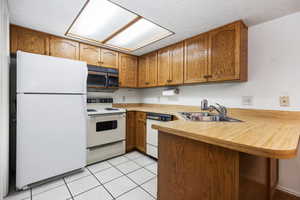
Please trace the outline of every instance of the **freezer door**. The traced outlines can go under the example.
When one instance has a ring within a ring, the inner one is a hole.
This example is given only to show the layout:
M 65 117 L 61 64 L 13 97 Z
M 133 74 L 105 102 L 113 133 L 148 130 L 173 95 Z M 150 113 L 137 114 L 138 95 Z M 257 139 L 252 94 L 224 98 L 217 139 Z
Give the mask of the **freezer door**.
M 52 177 L 77 169 L 84 167 L 86 164 L 86 146 L 87 124 L 86 99 L 86 95 L 49 95 L 27 94 L 17 94 L 17 161 L 16 186 L 20 189 L 29 184 Z
M 17 93 L 79 93 L 84 94 L 86 93 L 87 71 L 87 64 L 84 62 L 73 60 L 42 55 L 27 53 L 19 51 L 17 53 Z

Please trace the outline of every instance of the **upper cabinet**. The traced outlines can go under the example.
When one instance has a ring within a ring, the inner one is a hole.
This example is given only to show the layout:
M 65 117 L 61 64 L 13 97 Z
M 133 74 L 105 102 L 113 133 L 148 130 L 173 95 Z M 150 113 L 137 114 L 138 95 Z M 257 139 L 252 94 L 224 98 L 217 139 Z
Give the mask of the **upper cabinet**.
M 196 83 L 207 82 L 208 66 L 208 34 L 203 34 L 189 39 L 185 41 L 185 59 L 184 78 L 184 83 Z
M 153 87 L 157 85 L 157 52 L 155 52 L 139 57 L 138 73 L 139 71 L 138 78 L 138 86 L 139 88 L 148 87 Z
M 137 78 L 138 74 L 137 63 L 137 57 L 135 56 L 119 53 L 119 72 L 120 74 L 119 79 L 120 81 L 119 86 L 122 87 L 134 88 L 137 87 Z
M 158 84 L 159 86 L 172 85 L 179 85 L 183 83 L 183 79 L 184 59 L 184 48 L 183 41 L 179 43 L 160 50 L 158 52 Z
M 118 52 L 117 52 L 110 50 L 101 48 L 101 60 L 100 62 L 101 66 L 105 67 L 118 69 Z
M 50 45 L 49 55 L 52 56 L 66 58 L 70 59 L 79 60 L 79 43 L 74 41 L 53 36 L 50 36 Z
M 158 81 L 158 86 L 163 86 L 168 84 L 170 79 L 170 55 L 169 48 L 164 48 L 158 51 L 158 74 L 157 76 L 158 78 L 157 83 Z
M 11 53 L 16 53 L 17 50 L 20 50 L 26 52 L 39 54 L 48 55 L 49 49 L 49 37 L 47 34 L 35 31 L 28 29 L 15 26 L 11 26 L 11 32 L 10 30 L 11 38 L 10 42 L 11 44 L 10 49 Z
M 148 65 L 148 61 L 147 56 L 142 56 L 138 58 L 138 87 L 140 88 L 147 87 L 148 82 L 147 81 L 148 71 L 147 73 Z
M 209 33 L 209 58 L 208 77 L 208 81 L 227 81 L 236 80 L 243 81 L 247 80 L 247 28 L 240 20 L 239 22 L 233 23 L 214 30 Z
M 169 71 L 170 69 L 169 76 L 170 76 L 169 80 L 169 85 L 176 85 L 183 84 L 184 68 L 184 46 L 183 42 L 180 42 L 180 43 L 173 45 L 169 47 L 170 57 L 170 63 L 169 61 L 170 66 Z
M 81 43 L 80 46 L 80 60 L 85 61 L 90 65 L 100 66 L 105 67 L 118 69 L 118 53 L 114 51 L 100 48 L 95 46 L 84 44 Z
M 100 59 L 100 48 L 95 46 L 84 44 L 81 43 L 80 46 L 80 60 L 82 61 L 86 61 L 88 65 L 93 65 L 97 66 L 100 65 L 101 60 Z

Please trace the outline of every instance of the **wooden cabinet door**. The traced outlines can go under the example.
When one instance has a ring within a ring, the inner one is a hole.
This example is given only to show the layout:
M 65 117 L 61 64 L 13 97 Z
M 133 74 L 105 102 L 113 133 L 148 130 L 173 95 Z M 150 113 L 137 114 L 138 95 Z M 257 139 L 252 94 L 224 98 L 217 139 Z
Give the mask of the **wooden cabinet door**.
M 79 60 L 79 43 L 74 41 L 53 36 L 51 36 L 50 39 L 50 56 L 60 57 L 62 58 L 66 58 L 70 59 Z
M 157 58 L 157 52 L 152 52 L 154 53 L 151 53 L 147 55 L 148 61 L 148 66 L 147 75 L 148 73 L 147 79 L 148 83 L 147 86 L 149 87 L 153 87 L 157 86 L 157 75 L 158 71 Z
M 209 35 L 209 45 L 210 49 L 209 62 L 209 81 L 222 81 L 239 79 L 239 52 L 240 44 L 239 37 L 238 28 L 237 24 L 231 24 L 226 26 L 225 26 L 210 32 Z
M 168 85 L 168 84 L 170 81 L 170 73 L 169 75 L 170 69 L 170 55 L 169 48 L 164 48 L 166 49 L 159 50 L 158 53 L 158 73 L 157 78 L 158 76 L 157 85 L 159 86 L 163 86 Z
M 169 85 L 176 85 L 183 84 L 183 80 L 184 72 L 183 73 L 184 67 L 184 47 L 183 42 L 170 46 L 170 80 Z
M 138 72 L 138 86 L 139 88 L 143 88 L 147 86 L 148 82 L 147 83 L 148 79 L 147 77 L 148 73 L 148 60 L 147 56 L 141 56 L 140 58 L 139 56 Z
M 80 46 L 80 60 L 85 61 L 90 65 L 94 65 L 96 66 L 100 65 L 100 48 L 98 47 L 93 46 L 81 43 Z
M 111 68 L 118 69 L 118 52 L 113 51 L 111 50 L 105 49 L 101 49 L 101 66 Z
M 141 151 L 145 153 L 146 153 L 146 113 L 142 112 L 136 112 L 136 148 Z
M 13 26 L 11 26 L 11 44 L 10 49 L 11 53 L 16 53 L 16 51 L 20 50 L 26 52 L 38 54 L 47 55 L 49 54 L 49 36 L 46 34 L 39 32 L 19 27 Z
M 192 38 L 185 41 L 185 58 L 184 77 L 184 83 L 196 83 L 207 82 L 208 68 L 208 36 L 207 34 L 203 34 Z
M 137 87 L 137 58 L 138 57 L 125 54 L 120 54 L 119 57 L 119 69 L 120 77 L 119 75 L 120 83 L 120 87 Z
M 133 150 L 136 146 L 136 137 L 135 133 L 136 129 L 136 117 L 135 112 L 134 112 L 131 111 L 126 113 L 126 150 L 127 152 Z

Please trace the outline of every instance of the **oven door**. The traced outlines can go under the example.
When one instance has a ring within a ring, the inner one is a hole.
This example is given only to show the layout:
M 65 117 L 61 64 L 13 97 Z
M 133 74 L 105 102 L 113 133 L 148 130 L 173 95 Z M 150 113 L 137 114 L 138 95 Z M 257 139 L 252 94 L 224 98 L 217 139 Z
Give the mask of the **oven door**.
M 88 143 L 87 145 L 89 148 L 106 144 L 113 143 L 119 141 L 125 140 L 125 130 L 126 126 L 125 124 L 126 114 L 124 113 L 115 113 L 117 114 L 97 115 L 93 115 L 89 116 L 88 137 L 87 139 Z

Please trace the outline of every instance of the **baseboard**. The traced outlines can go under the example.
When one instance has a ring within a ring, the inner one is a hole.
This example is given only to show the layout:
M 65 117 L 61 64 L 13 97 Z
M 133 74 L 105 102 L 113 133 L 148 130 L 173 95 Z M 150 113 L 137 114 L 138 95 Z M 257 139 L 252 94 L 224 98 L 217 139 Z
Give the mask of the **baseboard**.
M 279 185 L 278 184 L 277 189 L 286 193 L 288 193 L 297 197 L 300 197 L 300 191 L 296 191 L 289 188 L 287 188 Z

